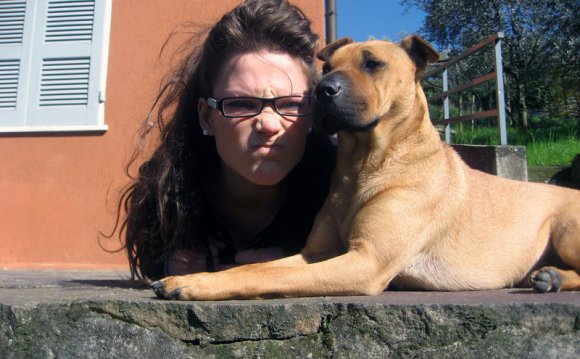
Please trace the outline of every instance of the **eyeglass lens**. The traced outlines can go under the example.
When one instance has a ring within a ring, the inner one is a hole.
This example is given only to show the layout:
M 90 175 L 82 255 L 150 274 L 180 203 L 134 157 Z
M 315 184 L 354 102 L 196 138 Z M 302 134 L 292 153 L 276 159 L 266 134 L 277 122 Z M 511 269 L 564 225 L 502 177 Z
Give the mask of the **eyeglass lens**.
M 308 97 L 298 96 L 289 96 L 272 99 L 264 99 L 248 97 L 228 98 L 224 98 L 222 101 L 222 108 L 225 116 L 240 117 L 258 115 L 263 109 L 264 103 L 273 102 L 276 112 L 283 115 L 297 116 L 309 114 L 310 112 L 310 100 Z

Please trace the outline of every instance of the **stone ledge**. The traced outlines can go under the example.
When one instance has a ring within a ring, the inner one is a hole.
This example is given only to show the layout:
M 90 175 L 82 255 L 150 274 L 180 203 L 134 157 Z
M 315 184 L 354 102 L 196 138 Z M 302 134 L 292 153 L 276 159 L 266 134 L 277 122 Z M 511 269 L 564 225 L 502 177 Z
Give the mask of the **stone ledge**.
M 394 358 L 402 357 L 503 358 L 576 358 L 580 356 L 580 292 L 570 293 L 537 294 L 530 290 L 508 290 L 473 292 L 386 292 L 376 297 L 326 297 L 253 301 L 203 302 L 172 302 L 156 300 L 149 289 L 129 282 L 127 273 L 74 271 L 60 272 L 16 271 L 0 271 L 0 358 L 155 358 L 169 356 L 176 358 Z

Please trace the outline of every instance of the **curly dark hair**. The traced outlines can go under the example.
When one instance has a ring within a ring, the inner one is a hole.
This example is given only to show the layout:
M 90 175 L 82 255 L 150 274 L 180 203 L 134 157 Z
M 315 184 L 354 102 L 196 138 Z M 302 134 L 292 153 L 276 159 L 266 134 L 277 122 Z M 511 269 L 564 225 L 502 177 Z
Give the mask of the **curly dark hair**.
M 284 52 L 301 61 L 308 76 L 314 83 L 315 77 L 314 57 L 318 44 L 318 36 L 312 32 L 309 21 L 300 9 L 285 0 L 247 0 L 223 16 L 210 30 L 201 46 L 193 47 L 175 70 L 170 73 L 159 94 L 141 130 L 141 139 L 145 138 L 157 123 L 160 133 L 160 143 L 151 157 L 140 166 L 138 175 L 122 195 L 120 206 L 128 214 L 120 228 L 120 236 L 124 235 L 132 277 L 154 279 L 163 276 L 163 262 L 173 250 L 186 248 L 202 249 L 195 239 L 202 210 L 201 186 L 213 172 L 207 170 L 219 163 L 214 137 L 202 135 L 197 109 L 198 99 L 208 97 L 225 62 L 233 55 L 262 50 Z M 139 156 L 137 150 L 127 167 L 127 174 L 131 165 Z

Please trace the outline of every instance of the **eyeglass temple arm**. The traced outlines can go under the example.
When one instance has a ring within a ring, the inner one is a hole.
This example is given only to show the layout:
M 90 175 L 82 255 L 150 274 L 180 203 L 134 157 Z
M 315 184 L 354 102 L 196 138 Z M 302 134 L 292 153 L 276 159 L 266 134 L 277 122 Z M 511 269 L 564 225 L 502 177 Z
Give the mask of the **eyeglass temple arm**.
M 209 97 L 207 100 L 209 107 L 214 108 L 212 109 L 217 109 L 218 107 L 218 101 L 216 99 Z

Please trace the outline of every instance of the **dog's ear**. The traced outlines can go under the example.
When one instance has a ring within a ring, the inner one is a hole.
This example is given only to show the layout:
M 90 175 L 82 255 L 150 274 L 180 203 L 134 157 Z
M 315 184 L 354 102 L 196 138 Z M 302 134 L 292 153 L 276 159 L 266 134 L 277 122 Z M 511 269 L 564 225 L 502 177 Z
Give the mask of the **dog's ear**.
M 348 37 L 344 37 L 337 40 L 329 44 L 318 52 L 317 54 L 317 58 L 323 61 L 327 61 L 336 50 L 341 47 L 348 44 L 353 42 L 353 40 L 352 39 Z
M 402 40 L 401 45 L 407 52 L 415 63 L 419 72 L 423 71 L 426 67 L 428 63 L 432 63 L 436 62 L 439 58 L 438 53 L 433 49 L 429 43 L 420 37 L 416 35 L 411 35 L 406 37 Z

